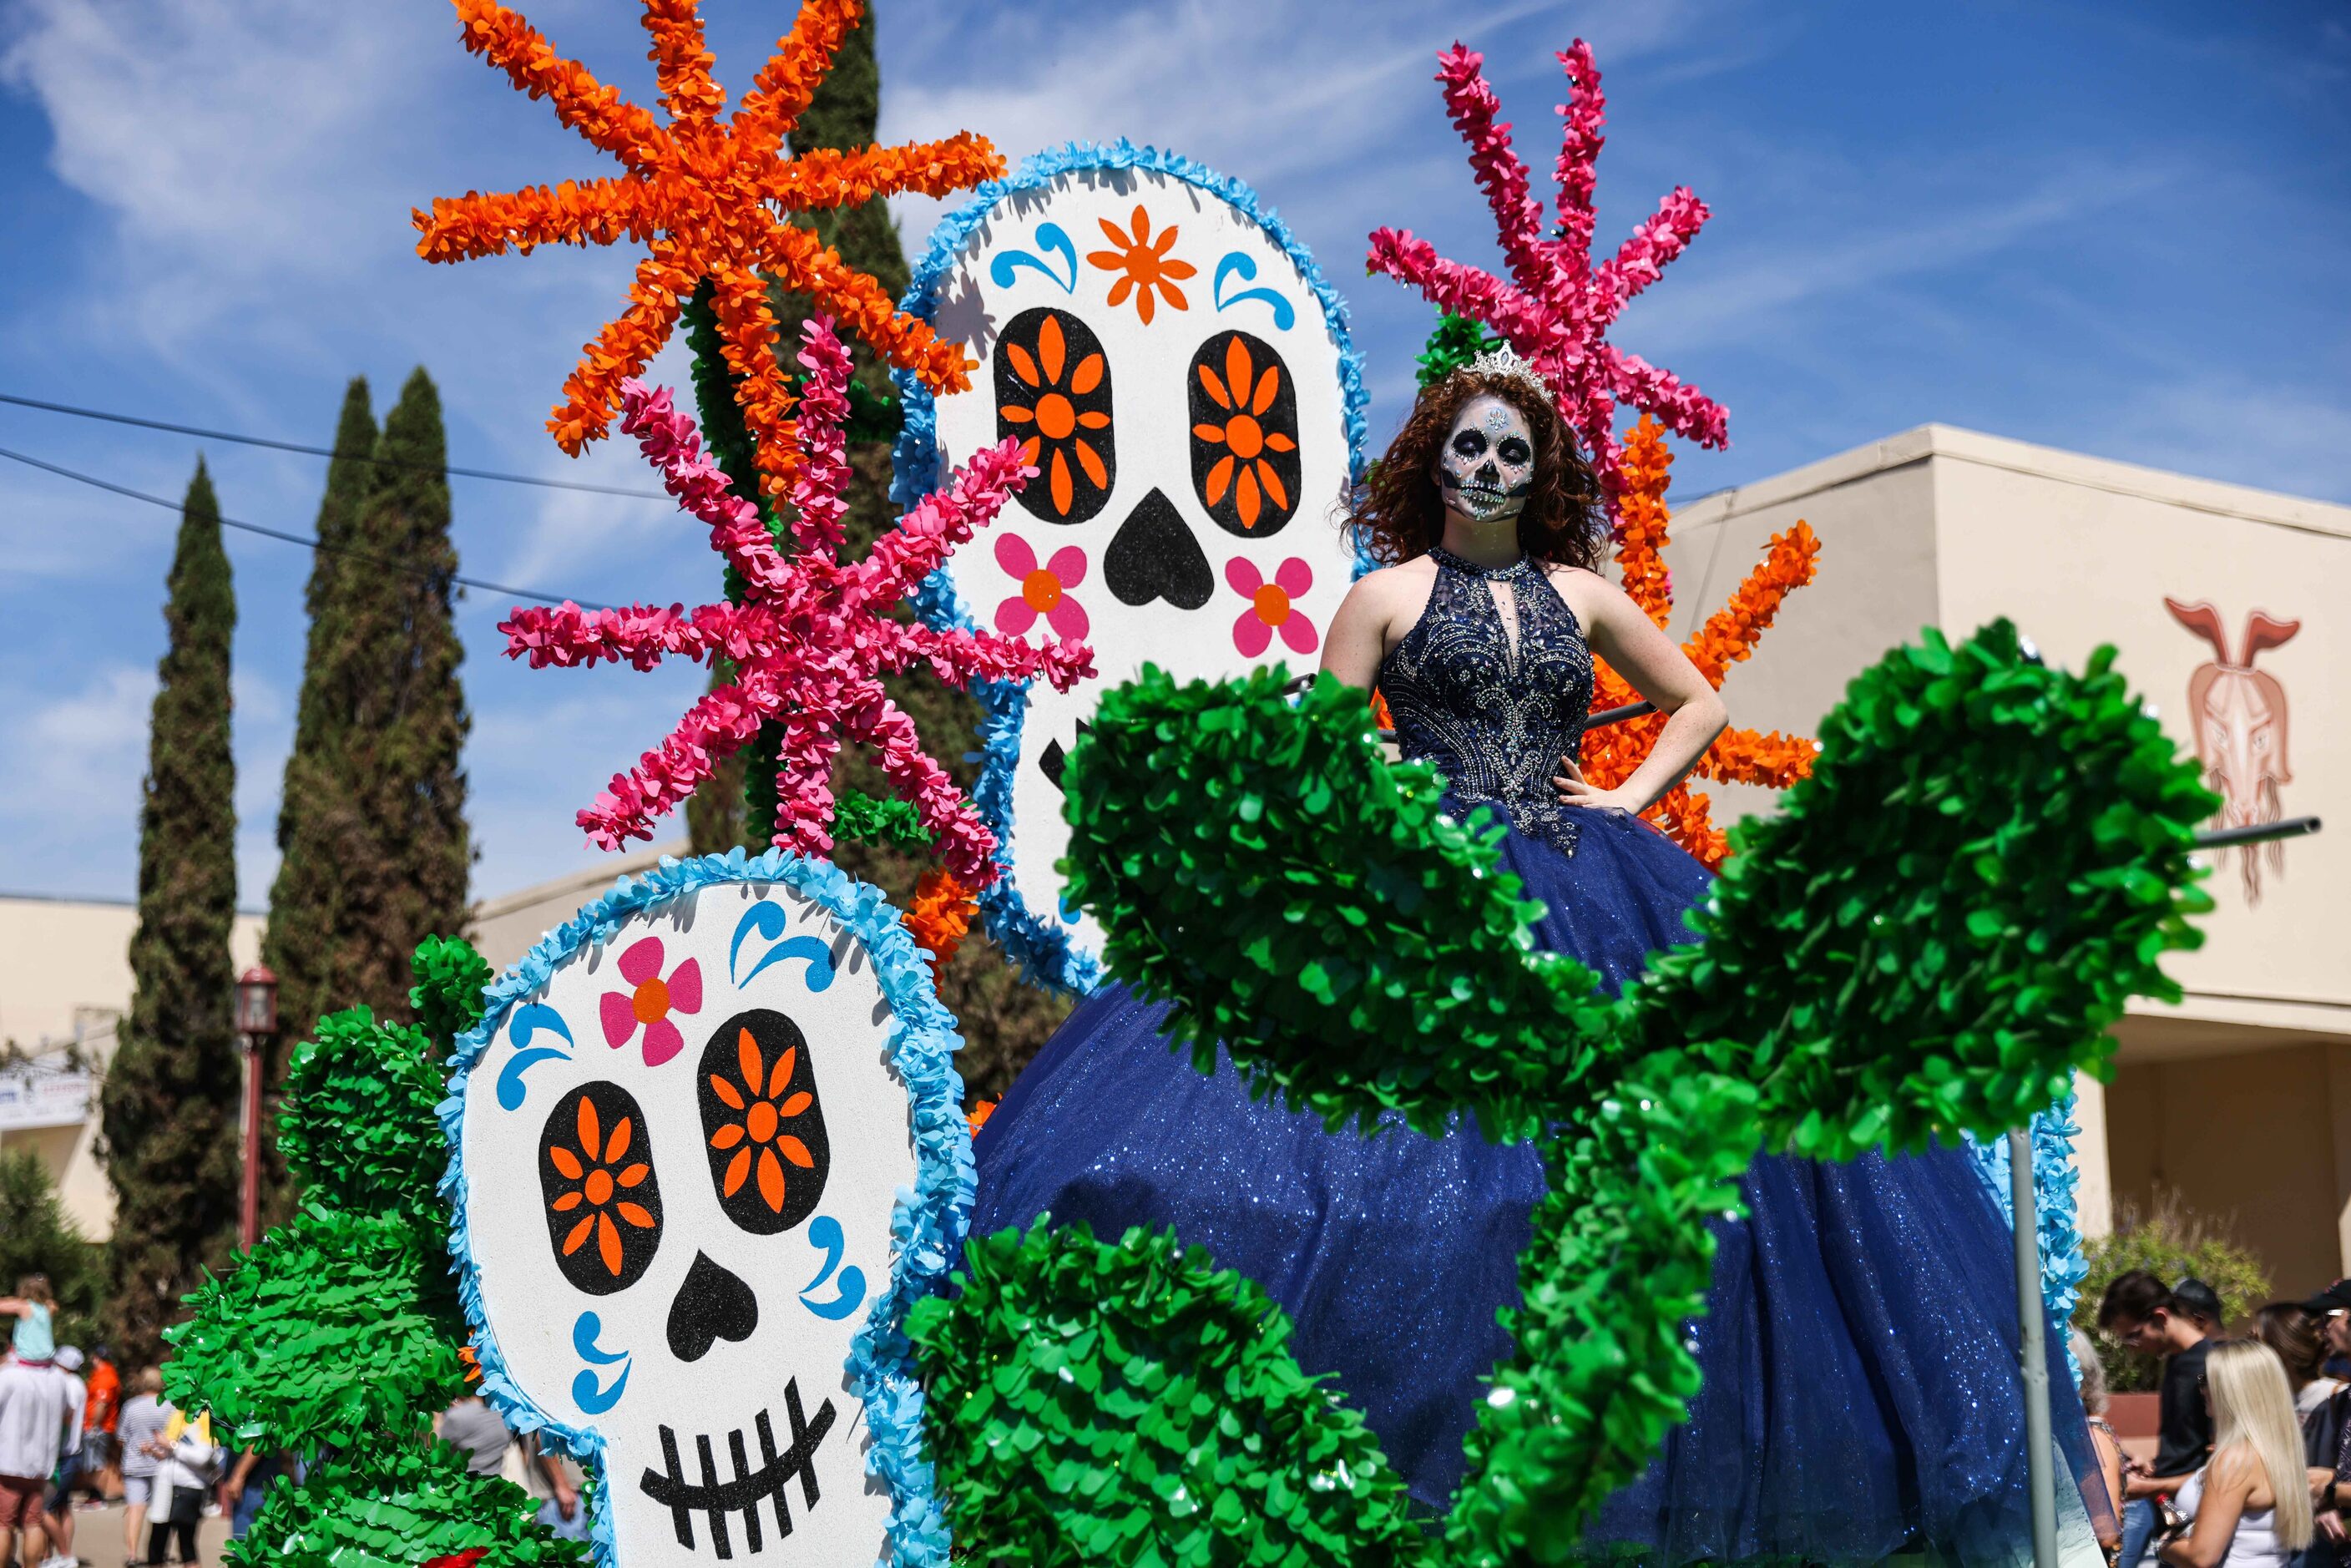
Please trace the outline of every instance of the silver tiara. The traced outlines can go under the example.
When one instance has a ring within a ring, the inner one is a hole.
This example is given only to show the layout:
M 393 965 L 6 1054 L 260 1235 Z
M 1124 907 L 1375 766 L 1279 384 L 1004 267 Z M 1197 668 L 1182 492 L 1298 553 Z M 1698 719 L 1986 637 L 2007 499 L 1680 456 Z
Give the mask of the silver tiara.
M 1504 342 L 1495 350 L 1478 355 L 1470 361 L 1467 368 L 1470 372 L 1518 381 L 1548 402 L 1557 402 L 1555 391 L 1531 362 L 1520 356 L 1510 343 Z

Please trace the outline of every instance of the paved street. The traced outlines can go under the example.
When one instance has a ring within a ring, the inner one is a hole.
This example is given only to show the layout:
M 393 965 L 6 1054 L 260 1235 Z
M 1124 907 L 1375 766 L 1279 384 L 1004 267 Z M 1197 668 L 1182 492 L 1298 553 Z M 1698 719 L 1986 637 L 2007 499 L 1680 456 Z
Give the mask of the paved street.
M 85 1568 L 125 1568 L 123 1506 L 116 1502 L 101 1509 L 78 1511 L 76 1516 L 74 1552 Z M 226 1534 L 226 1521 L 219 1516 L 204 1519 L 199 1528 L 198 1542 L 201 1560 L 207 1564 L 218 1563 Z

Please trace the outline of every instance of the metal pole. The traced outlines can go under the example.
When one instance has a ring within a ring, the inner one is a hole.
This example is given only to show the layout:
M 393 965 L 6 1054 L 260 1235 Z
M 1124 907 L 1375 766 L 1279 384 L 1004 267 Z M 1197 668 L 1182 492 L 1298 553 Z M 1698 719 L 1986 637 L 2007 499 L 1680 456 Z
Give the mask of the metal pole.
M 2030 1133 L 2019 1129 L 2007 1134 L 2011 1169 L 2017 1301 L 2021 1331 L 2020 1356 L 2023 1390 L 2035 1568 L 2058 1568 L 2051 1402 L 2045 1332 L 2046 1310 L 2043 1291 Z
M 263 1060 L 258 1035 L 246 1033 L 242 1035 L 246 1072 L 243 1095 L 242 1160 L 239 1236 L 242 1247 L 250 1250 L 258 1240 L 258 1195 L 261 1133 Z

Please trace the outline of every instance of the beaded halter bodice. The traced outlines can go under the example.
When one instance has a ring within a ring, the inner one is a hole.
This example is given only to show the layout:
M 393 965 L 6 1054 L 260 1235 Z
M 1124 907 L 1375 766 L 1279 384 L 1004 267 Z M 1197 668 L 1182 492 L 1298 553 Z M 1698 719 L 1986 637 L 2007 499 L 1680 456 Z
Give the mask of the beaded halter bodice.
M 1594 685 L 1591 655 L 1575 615 L 1538 565 L 1523 558 L 1508 568 L 1489 570 L 1438 548 L 1430 553 L 1437 567 L 1436 586 L 1419 620 L 1382 663 L 1379 684 L 1395 723 L 1400 749 L 1406 760 L 1426 760 L 1446 776 L 1451 797 L 1464 806 L 1486 802 L 1522 831 L 1573 853 L 1578 811 L 1560 805 L 1552 780 L 1563 756 L 1575 754 Z M 1516 606 L 1517 638 L 1514 643 L 1494 596 L 1504 586 Z

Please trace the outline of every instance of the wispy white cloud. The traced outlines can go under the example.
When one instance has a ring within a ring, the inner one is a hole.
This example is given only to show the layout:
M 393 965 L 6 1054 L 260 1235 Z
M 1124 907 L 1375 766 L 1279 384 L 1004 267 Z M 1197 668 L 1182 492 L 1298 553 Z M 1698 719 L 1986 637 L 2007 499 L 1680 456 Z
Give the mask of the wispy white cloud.
M 33 687 L 49 694 L 0 714 L 0 754 L 12 758 L 12 795 L 37 810 L 37 832 L 18 831 L 11 847 L 11 890 L 123 893 L 131 886 L 136 862 L 136 829 L 146 757 L 149 716 L 157 685 L 153 669 L 117 662 L 98 667 L 60 691 L 57 681 Z

